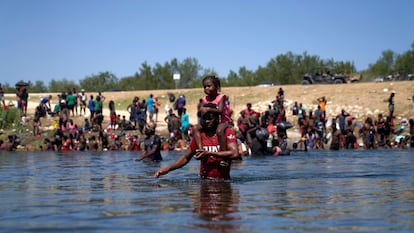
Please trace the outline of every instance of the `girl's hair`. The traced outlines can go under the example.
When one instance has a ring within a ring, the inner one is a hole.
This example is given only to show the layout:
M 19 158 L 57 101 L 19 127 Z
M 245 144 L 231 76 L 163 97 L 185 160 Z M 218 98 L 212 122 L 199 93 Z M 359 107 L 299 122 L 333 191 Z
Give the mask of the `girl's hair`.
M 113 100 L 110 100 L 109 104 L 109 108 L 111 113 L 115 111 L 115 104 Z
M 202 81 L 202 85 L 204 82 L 204 81 L 209 80 L 211 80 L 214 85 L 219 93 L 219 90 L 220 92 L 221 86 L 220 79 L 217 77 L 213 75 L 209 75 L 205 77 L 204 77 Z

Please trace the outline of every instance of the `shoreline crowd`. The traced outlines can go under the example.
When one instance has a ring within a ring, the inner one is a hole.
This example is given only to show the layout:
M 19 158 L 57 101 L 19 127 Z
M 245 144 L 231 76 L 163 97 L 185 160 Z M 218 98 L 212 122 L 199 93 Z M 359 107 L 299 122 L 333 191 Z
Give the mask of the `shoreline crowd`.
M 25 145 L 25 150 L 41 151 L 130 150 L 138 152 L 144 150 L 147 137 L 146 131 L 149 125 L 156 133 L 158 122 L 166 122 L 168 135 L 159 136 L 161 143 L 159 150 L 178 150 L 182 151 L 188 148 L 192 136 L 194 125 L 200 124 L 200 115 L 197 122 L 190 124 L 186 106 L 185 96 L 181 95 L 177 98 L 171 94 L 164 110 L 166 114 L 165 119 L 158 119 L 161 104 L 157 97 L 152 94 L 145 98 L 134 97 L 127 109 L 129 116 L 122 116 L 116 113 L 114 100 L 108 100 L 99 92 L 95 95 L 87 95 L 83 89 L 79 93 L 74 89 L 57 95 L 57 102 L 52 109 L 51 102 L 53 98 L 51 94 L 41 99 L 32 116 L 28 116 L 27 109 L 28 93 L 26 87 L 18 87 L 16 91 L 17 105 L 22 117 L 22 124 L 28 124 L 32 129 L 32 135 L 43 142 L 36 147 L 32 143 Z M 239 112 L 232 109 L 231 115 L 233 119 L 232 125 L 236 134 L 240 156 L 281 155 L 286 155 L 293 151 L 305 151 L 323 149 L 337 150 L 362 148 L 367 149 L 373 149 L 382 148 L 386 149 L 397 148 L 405 149 L 414 147 L 414 119 L 405 119 L 395 123 L 394 102 L 395 93 L 391 93 L 388 99 L 388 115 L 379 114 L 375 119 L 367 117 L 362 123 L 343 109 L 337 116 L 329 118 L 326 113 L 327 100 L 324 96 L 317 99 L 317 106 L 304 106 L 300 103 L 296 102 L 291 106 L 286 105 L 284 89 L 280 88 L 265 112 L 258 112 L 252 109 L 252 103 L 246 103 L 246 107 Z M 13 151 L 22 148 L 21 141 L 15 134 L 11 134 L 0 140 L 0 151 Z M 53 133 L 42 134 L 40 129 L 43 118 L 54 118 Z M 296 141 L 289 140 L 289 128 L 297 128 L 300 133 L 300 139 Z M 4 102 L 4 92 L 0 89 L 0 95 L 3 111 L 11 110 Z M 109 111 L 108 117 L 103 115 L 103 105 L 108 105 Z M 287 111 L 291 111 L 291 115 L 287 120 Z M 108 126 L 102 125 L 108 121 Z

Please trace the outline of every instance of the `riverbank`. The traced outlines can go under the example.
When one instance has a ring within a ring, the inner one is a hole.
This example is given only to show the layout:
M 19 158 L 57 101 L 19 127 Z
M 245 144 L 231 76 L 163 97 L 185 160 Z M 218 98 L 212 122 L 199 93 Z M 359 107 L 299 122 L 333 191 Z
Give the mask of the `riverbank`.
M 294 123 L 294 127 L 288 130 L 289 142 L 297 141 L 300 137 L 295 118 L 289 109 L 295 101 L 304 105 L 308 111 L 317 109 L 317 98 L 325 96 L 327 100 L 327 116 L 329 120 L 338 115 L 342 108 L 353 116 L 361 123 L 368 117 L 376 118 L 378 114 L 388 115 L 388 104 L 387 100 L 391 92 L 395 92 L 395 121 L 397 125 L 401 119 L 414 117 L 413 97 L 414 93 L 414 82 L 404 81 L 405 82 L 359 83 L 335 85 L 289 85 L 265 87 L 223 87 L 221 92 L 229 96 L 232 108 L 235 112 L 234 119 L 238 117 L 241 110 L 245 108 L 246 103 L 251 103 L 254 110 L 261 112 L 267 110 L 269 104 L 274 100 L 279 88 L 284 88 L 288 121 Z M 190 123 L 197 122 L 196 111 L 199 99 L 204 96 L 202 88 L 194 89 L 169 90 L 104 92 L 105 99 L 104 106 L 104 125 L 108 124 L 109 117 L 108 104 L 110 100 L 114 100 L 117 114 L 128 117 L 127 107 L 135 96 L 145 99 L 151 94 L 158 97 L 161 102 L 161 107 L 157 123 L 157 133 L 163 136 L 169 136 L 164 119 L 166 115 L 163 108 L 167 105 L 172 106 L 167 95 L 170 93 L 176 96 L 185 95 L 187 102 L 187 111 L 190 116 Z M 29 91 L 28 118 L 27 125 L 20 134 L 22 145 L 36 145 L 53 130 L 53 121 L 58 118 L 41 118 L 42 137 L 36 138 L 31 133 L 31 121 L 33 117 L 35 108 L 38 104 L 41 97 L 49 95 L 49 93 L 35 94 Z M 6 103 L 12 103 L 16 106 L 15 95 L 6 93 Z M 71 118 L 82 127 L 85 116 L 80 115 Z M 9 134 L 17 132 L 12 128 L 4 131 L 0 138 L 4 140 Z M 52 93 L 52 106 L 58 102 L 57 93 Z M 136 131 L 131 131 L 127 134 L 140 134 Z M 87 95 L 97 95 L 86 90 Z

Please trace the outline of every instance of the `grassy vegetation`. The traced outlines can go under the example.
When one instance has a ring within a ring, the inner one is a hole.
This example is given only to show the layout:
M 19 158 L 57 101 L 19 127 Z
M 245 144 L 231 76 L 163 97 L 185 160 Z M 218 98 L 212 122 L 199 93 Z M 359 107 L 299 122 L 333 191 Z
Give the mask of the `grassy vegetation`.
M 6 110 L 4 108 L 0 108 L 0 128 L 4 130 L 8 130 L 13 128 L 16 129 L 16 127 L 20 127 L 20 119 L 21 113 L 18 109 L 11 107 Z

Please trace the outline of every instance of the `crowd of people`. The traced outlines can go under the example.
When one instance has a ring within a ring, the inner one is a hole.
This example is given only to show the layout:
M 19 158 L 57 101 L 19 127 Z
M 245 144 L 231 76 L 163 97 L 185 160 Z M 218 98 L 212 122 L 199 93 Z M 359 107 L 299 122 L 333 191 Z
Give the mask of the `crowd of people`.
M 202 147 L 201 133 L 203 129 L 201 124 L 203 115 L 208 112 L 218 113 L 220 117 L 220 122 L 217 127 L 217 133 L 221 148 L 225 150 L 227 146 L 224 134 L 226 128 L 232 128 L 236 135 L 239 157 L 247 156 L 274 155 L 286 155 L 293 151 L 327 149 L 335 150 L 363 148 L 367 149 L 384 148 L 404 148 L 413 147 L 414 124 L 412 119 L 402 121 L 396 124 L 394 113 L 394 101 L 395 93 L 391 93 L 388 100 L 389 115 L 379 114 L 375 120 L 368 116 L 364 122 L 360 122 L 343 109 L 337 116 L 327 117 L 327 100 L 325 96 L 316 99 L 318 104 L 314 106 L 305 106 L 301 103 L 296 102 L 291 106 L 287 106 L 284 90 L 280 88 L 265 112 L 259 112 L 254 110 L 251 103 L 247 103 L 245 108 L 237 113 L 231 107 L 229 99 L 226 95 L 219 92 L 221 87 L 219 78 L 212 76 L 206 76 L 203 80 L 203 85 L 206 96 L 199 100 L 197 122 L 190 123 L 190 118 L 187 112 L 185 95 L 180 95 L 177 99 L 173 94 L 169 94 L 169 102 L 165 106 L 165 118 L 158 119 L 159 111 L 161 103 L 157 96 L 151 94 L 146 98 L 134 97 L 126 109 L 129 113 L 129 118 L 116 113 L 114 100 L 108 100 L 99 92 L 95 95 L 86 95 L 84 88 L 79 92 L 74 89 L 58 94 L 56 99 L 51 95 L 43 96 L 35 110 L 31 125 L 33 129 L 32 134 L 40 139 L 42 121 L 41 118 L 50 116 L 55 119 L 53 137 L 44 139 L 44 144 L 32 149 L 62 151 L 103 150 L 141 150 L 149 131 L 146 126 L 153 126 L 155 134 L 158 120 L 163 121 L 167 124 L 168 135 L 160 137 L 161 141 L 160 149 L 169 150 L 187 150 L 193 137 L 198 147 Z M 20 87 L 16 93 L 19 108 L 24 119 L 27 113 L 27 101 L 28 95 L 26 87 Z M 288 140 L 288 129 L 293 127 L 299 129 L 301 139 L 294 141 Z M 13 147 L 6 145 L 16 145 L 16 140 L 0 141 L 0 150 L 12 150 Z M 108 116 L 103 115 L 104 104 L 108 106 L 109 112 Z M 0 92 L 0 97 L 4 107 L 4 92 Z M 105 117 L 107 117 L 108 126 L 103 125 Z M 287 110 L 292 113 L 287 120 Z M 131 136 L 125 133 L 132 130 Z M 52 101 L 57 103 L 52 107 Z M 82 118 L 82 123 L 77 119 Z
M 78 93 L 75 89 L 57 94 L 57 103 L 52 107 L 53 95 L 42 97 L 35 111 L 32 123 L 32 135 L 41 138 L 41 117 L 54 117 L 53 135 L 44 138 L 38 149 L 42 151 L 116 151 L 127 150 L 137 152 L 136 162 L 146 159 L 157 161 L 163 160 L 161 150 L 179 150 L 184 152 L 174 163 L 155 172 L 153 177 L 159 177 L 184 166 L 193 158 L 200 160 L 200 177 L 205 179 L 226 180 L 230 179 L 230 169 L 232 160 L 239 160 L 246 156 L 287 155 L 292 152 L 324 149 L 326 147 L 332 150 L 351 149 L 402 148 L 414 147 L 414 119 L 404 119 L 398 124 L 394 122 L 395 93 L 391 93 L 388 99 L 388 115 L 379 114 L 375 120 L 368 116 L 362 123 L 343 109 L 338 115 L 328 118 L 327 113 L 327 100 L 325 96 L 316 99 L 317 106 L 307 106 L 309 110 L 301 103 L 296 102 L 291 106 L 287 106 L 285 91 L 280 86 L 274 100 L 270 102 L 266 111 L 262 112 L 254 110 L 251 103 L 246 103 L 246 107 L 238 113 L 237 119 L 233 119 L 236 112 L 231 107 L 229 97 L 222 93 L 220 79 L 215 76 L 206 76 L 202 81 L 205 96 L 199 100 L 197 108 L 197 121 L 190 125 L 190 118 L 187 112 L 185 95 L 181 95 L 176 99 L 173 94 L 169 94 L 169 102 L 165 106 L 165 116 L 163 120 L 167 126 L 168 135 L 160 136 L 157 132 L 158 115 L 161 104 L 157 96 L 150 95 L 146 98 L 141 99 L 136 95 L 127 108 L 129 118 L 117 114 L 115 101 L 105 99 L 101 92 L 88 96 L 83 89 Z M 17 103 L 22 115 L 22 124 L 26 123 L 28 94 L 26 87 L 19 87 L 16 93 Z M 20 139 L 15 135 L 9 135 L 6 142 L 0 139 L 0 150 L 12 151 L 19 147 Z M 295 127 L 300 131 L 300 139 L 289 143 L 288 129 Z M 103 106 L 107 104 L 109 111 L 108 124 L 104 126 Z M 0 88 L 0 99 L 6 112 L 8 110 L 4 102 L 4 91 Z M 31 145 L 26 145 L 27 150 L 32 150 Z M 287 111 L 292 111 L 288 119 Z M 359 137 L 363 143 L 358 143 Z M 125 133 L 131 131 L 130 135 Z
M 215 76 L 208 76 L 203 79 L 204 92 L 207 96 L 200 100 L 198 112 L 200 117 L 199 124 L 193 127 L 194 134 L 189 147 L 186 152 L 173 163 L 156 171 L 153 176 L 157 178 L 184 166 L 193 158 L 200 160 L 199 176 L 203 179 L 222 180 L 230 180 L 230 169 L 232 160 L 236 160 L 248 155 L 257 156 L 268 154 L 278 155 L 287 154 L 287 130 L 293 126 L 286 118 L 285 99 L 284 90 L 280 88 L 275 99 L 265 112 L 261 113 L 254 110 L 251 103 L 247 103 L 246 108 L 241 111 L 235 125 L 232 120 L 228 121 L 226 119 L 231 116 L 231 110 L 227 109 L 229 104 L 226 96 L 219 93 L 220 87 L 220 81 Z M 301 103 L 291 106 L 292 116 L 297 118 L 297 122 L 300 129 L 301 139 L 292 145 L 293 151 L 304 150 L 324 149 L 324 144 L 329 144 L 329 149 L 334 150 L 358 148 L 357 137 L 354 133 L 357 125 L 354 117 L 342 110 L 340 114 L 332 118 L 329 124 L 326 116 L 327 100 L 324 96 L 318 99 L 318 104 L 315 111 L 310 110 L 307 115 L 305 107 Z M 374 149 L 380 146 L 384 148 L 396 148 L 407 149 L 408 145 L 414 148 L 414 119 L 401 124 L 400 129 L 396 131 L 394 121 L 394 92 L 388 98 L 389 116 L 385 119 L 379 114 L 377 121 L 367 117 L 357 132 L 363 142 L 362 146 L 366 149 Z M 409 125 L 409 134 L 402 136 L 405 125 Z M 395 143 L 391 143 L 391 134 L 396 134 Z
M 160 104 L 158 97 L 151 95 L 147 98 L 141 100 L 137 96 L 133 98 L 132 102 L 125 110 L 129 112 L 129 118 L 124 115 L 117 114 L 114 100 L 108 100 L 100 91 L 95 95 L 86 95 L 84 88 L 78 93 L 75 88 L 67 92 L 62 92 L 55 97 L 51 95 L 41 97 L 39 102 L 35 109 L 33 116 L 27 117 L 27 103 L 22 103 L 21 92 L 27 93 L 26 88 L 18 88 L 16 93 L 17 107 L 21 113 L 21 124 L 28 127 L 32 127 L 32 136 L 39 139 L 43 138 L 43 142 L 35 148 L 33 145 L 25 145 L 27 150 L 56 151 L 132 150 L 137 152 L 144 148 L 148 132 L 155 134 L 155 129 L 159 114 Z M 163 150 L 184 150 L 189 139 L 188 134 L 180 132 L 189 132 L 191 127 L 188 114 L 185 108 L 185 97 L 181 96 L 173 103 L 177 112 L 182 116 L 179 120 L 173 112 L 173 108 L 167 111 L 171 113 L 164 120 L 168 125 L 171 135 L 170 139 L 161 136 Z M 18 149 L 21 140 L 14 134 L 6 140 L 0 139 L 0 150 L 12 151 Z M 53 119 L 53 134 L 42 132 L 41 127 L 45 118 Z M 104 105 L 108 107 L 109 113 L 106 117 L 103 111 Z M 7 105 L 3 102 L 3 106 L 7 111 Z M 0 97 L 4 100 L 3 90 Z M 182 136 L 188 136 L 183 141 Z M 153 132 L 147 128 L 154 128 Z M 126 131 L 130 131 L 128 136 Z
M 316 99 L 318 104 L 315 106 L 309 106 L 309 111 L 300 103 L 296 102 L 291 106 L 284 106 L 284 92 L 281 87 L 272 105 L 270 105 L 267 111 L 260 113 L 252 110 L 250 102 L 242 112 L 237 120 L 237 126 L 241 135 L 242 141 L 247 143 L 254 155 L 270 154 L 277 155 L 283 154 L 286 149 L 285 139 L 287 138 L 287 133 L 286 129 L 292 127 L 291 121 L 296 123 L 300 133 L 300 140 L 293 141 L 288 152 L 301 150 L 305 151 L 323 149 L 327 148 L 331 150 L 350 149 L 362 148 L 367 149 L 386 148 L 384 149 L 397 148 L 405 149 L 409 147 L 414 147 L 414 119 L 402 119 L 401 122 L 396 123 L 394 113 L 394 101 L 395 93 L 391 93 L 388 99 L 388 105 L 389 113 L 387 117 L 380 113 L 376 119 L 368 117 L 362 122 L 357 121 L 355 117 L 348 113 L 343 108 L 339 114 L 329 119 L 327 116 L 327 100 L 325 96 Z M 286 108 L 292 110 L 291 119 L 286 119 Z

